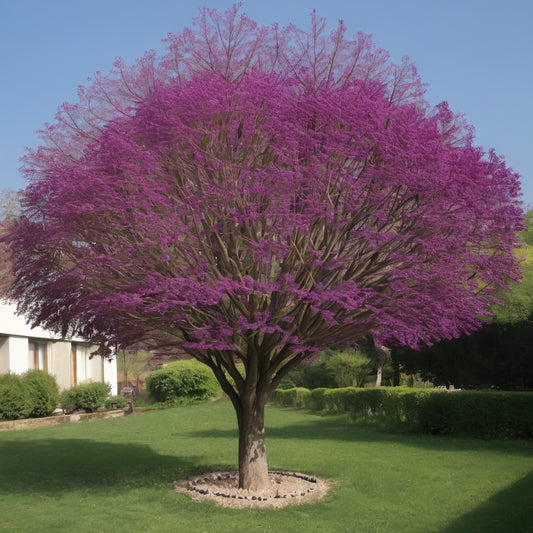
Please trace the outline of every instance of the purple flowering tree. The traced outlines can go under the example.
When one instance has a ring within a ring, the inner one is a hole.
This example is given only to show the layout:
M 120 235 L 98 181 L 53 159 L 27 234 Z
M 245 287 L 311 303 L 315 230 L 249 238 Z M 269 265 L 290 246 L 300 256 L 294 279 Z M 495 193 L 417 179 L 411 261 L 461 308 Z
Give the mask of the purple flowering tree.
M 348 40 L 342 22 L 330 36 L 324 33 L 325 22 L 312 16 L 312 29 L 259 27 L 235 8 L 224 13 L 203 9 L 192 30 L 168 37 L 166 54 L 160 58 L 150 52 L 130 68 L 119 61 L 107 77 L 97 74 L 91 86 L 79 89 L 79 103 L 62 105 L 54 123 L 43 131 L 44 144 L 24 157 L 28 184 L 23 197 L 23 215 L 8 236 L 15 278 L 10 294 L 37 325 L 78 334 L 100 345 L 101 354 L 140 343 L 166 354 L 186 352 L 211 368 L 234 407 L 238 418 L 240 487 L 258 489 L 269 484 L 264 433 L 264 407 L 271 393 L 289 371 L 327 346 L 350 346 L 369 334 L 378 345 L 417 345 L 475 330 L 495 300 L 494 288 L 520 276 L 513 250 L 521 223 L 518 177 L 492 151 L 487 155 L 472 143 L 472 129 L 444 103 L 430 108 L 414 66 L 405 59 L 398 67 L 362 33 Z

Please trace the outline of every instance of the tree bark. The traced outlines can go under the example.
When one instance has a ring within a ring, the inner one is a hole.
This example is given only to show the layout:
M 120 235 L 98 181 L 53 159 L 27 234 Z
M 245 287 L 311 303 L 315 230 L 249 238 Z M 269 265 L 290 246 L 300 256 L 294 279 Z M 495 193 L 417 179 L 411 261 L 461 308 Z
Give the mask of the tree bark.
M 383 365 L 380 361 L 378 368 L 377 367 L 376 385 L 374 386 L 378 387 L 381 387 L 382 383 L 382 375 Z
M 245 489 L 252 491 L 258 491 L 265 490 L 269 487 L 268 470 L 265 441 L 264 422 L 264 408 L 266 402 L 258 401 L 252 401 L 248 398 L 242 398 L 243 407 L 237 412 L 239 429 L 239 487 Z

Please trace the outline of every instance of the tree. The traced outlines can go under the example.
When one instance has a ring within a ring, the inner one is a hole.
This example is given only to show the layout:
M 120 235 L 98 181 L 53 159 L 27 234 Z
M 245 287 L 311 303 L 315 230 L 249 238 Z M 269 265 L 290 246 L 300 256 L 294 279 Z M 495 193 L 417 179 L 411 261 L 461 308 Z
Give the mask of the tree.
M 533 336 L 533 247 L 533 210 L 524 215 L 526 230 L 519 234 L 522 246 L 514 251 L 520 259 L 523 276 L 520 283 L 510 283 L 511 290 L 498 290 L 496 294 L 502 299 L 504 305 L 492 307 L 491 323 L 469 336 L 464 335 L 457 339 L 444 340 L 421 350 L 395 349 L 393 353 L 396 364 L 400 364 L 406 372 L 422 372 L 423 376 L 440 383 L 466 387 L 484 388 L 495 387 L 506 389 L 533 389 L 533 360 L 532 356 Z
M 16 219 L 20 212 L 19 193 L 9 189 L 0 190 L 0 238 L 3 234 L 8 232 L 9 223 Z M 9 267 L 10 259 L 9 247 L 0 241 L 0 300 L 7 292 L 9 287 L 12 282 L 12 278 Z
M 4 189 L 0 191 L 0 220 L 11 220 L 19 216 L 21 207 L 20 206 L 20 193 L 16 191 L 9 189 Z
M 37 325 L 78 334 L 100 345 L 102 354 L 145 341 L 147 348 L 170 353 L 184 351 L 211 368 L 234 406 L 238 419 L 240 487 L 258 489 L 268 484 L 263 411 L 269 396 L 288 372 L 329 345 L 350 347 L 369 334 L 381 345 L 414 345 L 475 330 L 494 299 L 492 287 L 520 277 L 513 251 L 521 219 L 518 177 L 491 151 L 486 159 L 482 150 L 472 144 L 471 129 L 443 103 L 433 109 L 426 103 L 415 67 L 406 59 L 398 67 L 362 33 L 347 40 L 342 22 L 330 36 L 325 35 L 325 22 L 312 15 L 312 29 L 307 33 L 295 28 L 259 27 L 234 7 L 223 14 L 203 8 L 194 28 L 167 39 L 168 52 L 159 60 L 150 52 L 130 68 L 120 62 L 107 78 L 98 74 L 90 87 L 80 89 L 80 103 L 62 105 L 56 121 L 42 132 L 46 143 L 26 156 L 25 171 L 30 181 L 24 193 L 24 213 L 8 237 L 14 260 L 15 281 L 10 294 Z
M 327 362 L 328 367 L 331 369 L 338 387 L 350 387 L 348 386 L 364 387 L 366 383 L 367 378 L 371 371 L 371 359 L 363 353 L 353 350 L 338 352 L 333 353 Z
M 500 289 L 496 291 L 497 296 L 503 300 L 502 305 L 493 307 L 492 311 L 493 313 L 492 322 L 505 323 L 513 323 L 522 322 L 530 320 L 533 313 L 533 209 L 525 213 L 524 218 L 525 230 L 519 233 L 520 247 L 515 250 L 515 254 L 521 261 L 520 265 L 523 272 L 522 279 L 518 282 L 514 282 L 510 283 L 510 290 L 504 290 Z
M 522 390 L 533 389 L 533 314 L 525 319 L 513 322 L 496 322 L 488 324 L 470 335 L 463 335 L 457 339 L 443 340 L 431 346 L 416 350 L 403 347 L 393 349 L 392 354 L 393 360 L 397 365 L 401 365 L 403 371 L 412 375 L 420 372 L 423 379 L 431 380 L 437 385 L 482 389 L 497 388 L 507 390 Z
M 140 383 L 143 376 L 145 377 L 148 372 L 153 369 L 150 361 L 152 354 L 143 350 L 134 349 L 122 350 L 116 355 L 117 359 L 117 367 L 119 375 L 119 378 L 122 377 L 123 386 L 128 386 L 134 379 L 137 391 L 139 391 Z
M 387 363 L 390 363 L 391 357 L 390 349 L 386 347 L 382 346 L 377 346 L 373 349 L 372 353 L 375 359 L 376 367 L 376 387 L 380 387 L 382 385 L 383 377 L 383 370 Z

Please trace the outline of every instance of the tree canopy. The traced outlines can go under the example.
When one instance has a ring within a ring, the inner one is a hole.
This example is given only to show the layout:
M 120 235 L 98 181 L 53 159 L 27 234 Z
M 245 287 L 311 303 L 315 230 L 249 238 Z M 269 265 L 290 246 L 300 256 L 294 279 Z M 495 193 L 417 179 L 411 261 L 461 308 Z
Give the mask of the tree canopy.
M 224 14 L 203 8 L 194 28 L 169 37 L 167 53 L 160 59 L 150 52 L 130 68 L 120 61 L 107 77 L 97 74 L 92 85 L 79 90 L 80 102 L 61 106 L 56 122 L 43 131 L 44 144 L 25 157 L 25 172 L 29 182 L 23 198 L 23 214 L 8 238 L 14 259 L 14 283 L 10 294 L 35 323 L 64 331 L 71 330 L 100 345 L 102 354 L 143 341 L 161 352 L 184 351 L 211 367 L 235 407 L 239 423 L 241 485 L 251 488 L 266 484 L 263 409 L 268 396 L 290 370 L 328 345 L 355 345 L 362 336 L 371 335 L 379 345 L 417 345 L 475 330 L 495 299 L 494 288 L 520 276 L 513 250 L 521 220 L 518 177 L 492 150 L 487 154 L 473 143 L 472 129 L 444 103 L 430 108 L 415 68 L 407 59 L 397 66 L 362 33 L 348 40 L 342 22 L 331 35 L 325 35 L 325 22 L 314 15 L 309 33 L 296 28 L 260 27 L 233 7 Z

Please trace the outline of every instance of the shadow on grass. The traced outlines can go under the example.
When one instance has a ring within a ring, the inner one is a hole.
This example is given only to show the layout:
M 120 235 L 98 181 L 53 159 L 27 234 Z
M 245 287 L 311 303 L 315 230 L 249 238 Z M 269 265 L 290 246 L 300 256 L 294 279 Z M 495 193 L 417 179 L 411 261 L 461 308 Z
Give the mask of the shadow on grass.
M 450 523 L 446 528 L 441 530 L 440 533 L 457 533 L 461 532 L 478 533 L 522 533 L 533 532 L 533 471 L 525 477 L 491 497 L 481 505 Z
M 201 461 L 195 462 L 195 456 L 180 457 L 160 455 L 146 445 L 110 443 L 79 439 L 44 439 L 36 440 L 4 442 L 0 443 L 0 494 L 7 493 L 58 495 L 72 490 L 108 487 L 125 488 L 154 487 L 163 485 L 197 472 Z
M 352 422 L 345 416 L 321 416 L 311 414 L 303 420 L 300 416 L 293 424 L 288 419 L 286 424 L 277 417 L 276 421 L 269 422 L 268 415 L 266 421 L 265 432 L 267 440 L 271 439 L 289 439 L 309 441 L 316 440 L 337 440 L 349 442 L 370 443 L 374 442 L 385 443 L 397 443 L 434 450 L 446 450 L 469 451 L 473 449 L 487 449 L 496 453 L 515 454 L 533 457 L 533 442 L 516 440 L 486 440 L 478 438 L 420 434 L 403 432 L 393 432 L 369 426 L 359 425 Z M 238 438 L 237 429 L 222 430 L 218 429 L 202 431 L 193 431 L 188 435 L 198 438 Z

